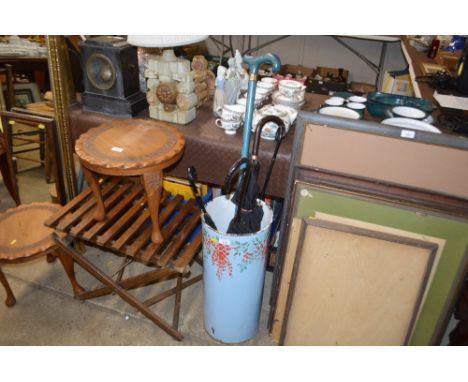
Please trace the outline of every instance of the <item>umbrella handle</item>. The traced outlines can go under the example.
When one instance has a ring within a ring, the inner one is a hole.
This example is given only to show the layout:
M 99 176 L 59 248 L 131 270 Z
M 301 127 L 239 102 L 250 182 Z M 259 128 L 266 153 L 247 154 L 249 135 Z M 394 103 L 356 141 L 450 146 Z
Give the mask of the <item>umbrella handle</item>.
M 202 210 L 205 215 L 207 213 L 202 200 L 198 193 L 195 182 L 195 180 L 197 177 L 195 168 L 193 166 L 189 166 L 187 170 L 187 175 L 192 192 L 199 206 Z
M 279 58 L 276 54 L 269 53 L 264 55 L 256 57 L 250 56 L 244 56 L 243 60 L 249 67 L 249 72 L 252 73 L 257 74 L 259 69 L 261 65 L 266 64 L 272 64 L 272 71 L 277 74 L 281 68 L 281 62 Z
M 251 165 L 250 161 L 244 171 L 244 175 L 242 179 L 242 186 L 238 204 L 237 203 L 236 211 L 235 215 L 232 222 L 239 223 L 242 209 L 243 203 L 245 199 L 252 171 Z
M 258 122 L 258 123 L 254 142 L 252 154 L 256 156 L 258 156 L 260 138 L 261 134 L 261 132 L 265 126 L 268 122 L 273 122 L 277 124 L 278 126 L 277 134 L 276 137 L 278 135 L 278 131 L 280 131 L 281 135 L 281 139 L 278 141 L 279 143 L 284 136 L 285 132 L 285 126 L 284 122 L 280 117 L 272 115 L 268 115 L 264 117 Z
M 255 97 L 257 76 L 259 68 L 263 64 L 272 64 L 272 71 L 277 74 L 281 68 L 281 62 L 278 56 L 269 52 L 268 54 L 256 57 L 250 56 L 246 56 L 242 59 L 249 67 L 249 78 L 246 108 L 244 121 L 242 145 L 241 152 L 241 157 L 248 158 L 250 143 L 250 137 L 252 125 Z
M 236 170 L 240 168 L 240 166 L 244 165 L 242 170 L 246 171 L 246 168 L 250 166 L 250 164 L 248 158 L 240 158 L 232 165 L 227 174 L 224 182 L 223 193 L 223 194 L 228 195 L 230 190 L 230 186 L 232 178 Z
M 269 166 L 265 179 L 264 184 L 260 193 L 260 198 L 261 200 L 265 200 L 267 186 L 268 186 L 271 175 L 276 158 L 281 143 L 283 138 L 284 138 L 284 133 L 283 135 L 279 128 L 276 133 L 275 140 L 277 141 L 273 155 L 271 160 Z
M 284 137 L 285 133 L 285 124 L 283 120 L 277 116 L 267 115 L 260 120 L 258 124 L 254 142 L 253 151 L 253 158 L 257 159 L 258 155 L 261 132 L 268 122 L 272 122 L 277 123 L 278 127 L 275 138 L 276 142 L 277 142 L 275 148 L 265 179 L 265 181 L 261 192 L 260 193 L 260 199 L 263 200 L 265 199 L 266 189 L 268 185 L 271 175 L 273 167 L 281 142 Z

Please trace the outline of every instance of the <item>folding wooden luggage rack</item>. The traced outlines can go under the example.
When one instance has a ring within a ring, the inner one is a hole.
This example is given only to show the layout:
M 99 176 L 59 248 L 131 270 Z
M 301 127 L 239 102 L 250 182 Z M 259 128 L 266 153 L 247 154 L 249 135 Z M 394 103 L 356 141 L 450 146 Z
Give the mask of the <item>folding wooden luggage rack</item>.
M 44 223 L 57 231 L 53 240 L 83 268 L 101 282 L 103 286 L 76 294 L 76 297 L 83 300 L 106 295 L 116 292 L 121 298 L 134 307 L 177 340 L 182 340 L 183 336 L 178 329 L 182 290 L 203 279 L 201 274 L 192 277 L 185 281 L 182 279 L 189 276 L 190 265 L 193 259 L 201 263 L 198 253 L 202 238 L 201 230 L 196 231 L 200 221 L 200 211 L 192 198 L 186 203 L 180 195 L 174 196 L 164 193 L 161 199 L 159 219 L 164 240 L 161 244 L 151 243 L 151 225 L 149 212 L 147 208 L 145 193 L 142 186 L 121 178 L 111 178 L 101 183 L 101 190 L 108 217 L 103 221 L 99 222 L 94 219 L 95 197 L 90 189 L 85 190 L 66 205 L 57 213 Z M 90 261 L 72 245 L 77 240 L 124 257 L 124 264 L 111 277 Z M 161 293 L 145 301 L 141 301 L 127 291 L 176 277 L 176 286 Z M 174 294 L 175 300 L 172 324 L 170 324 L 152 311 L 148 307 Z M 144 263 L 153 269 L 135 276 L 123 278 L 125 267 L 134 260 Z

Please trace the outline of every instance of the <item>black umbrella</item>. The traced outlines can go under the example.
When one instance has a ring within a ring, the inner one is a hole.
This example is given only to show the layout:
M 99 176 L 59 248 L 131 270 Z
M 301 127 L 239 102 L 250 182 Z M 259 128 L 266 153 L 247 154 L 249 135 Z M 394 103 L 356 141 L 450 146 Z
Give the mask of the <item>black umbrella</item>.
M 231 200 L 237 205 L 236 213 L 229 226 L 227 233 L 234 234 L 244 234 L 258 232 L 260 229 L 263 216 L 263 209 L 259 199 L 260 195 L 260 188 L 258 184 L 258 179 L 260 168 L 258 157 L 259 142 L 262 129 L 269 122 L 275 122 L 278 126 L 278 133 L 277 131 L 278 142 L 274 154 L 275 159 L 284 130 L 284 123 L 279 117 L 273 116 L 265 116 L 258 124 L 253 147 L 253 153 L 250 160 L 246 160 L 246 158 L 242 158 L 235 163 L 231 168 L 225 183 L 225 190 L 229 189 L 231 179 L 236 170 L 245 168 L 244 172 L 241 176 L 241 180 Z M 273 160 L 270 164 L 262 194 L 265 191 L 272 171 Z
M 262 119 L 259 123 L 262 127 L 268 122 L 274 122 L 277 124 L 278 128 L 275 135 L 275 139 L 276 143 L 273 155 L 271 160 L 269 166 L 262 189 L 260 196 L 260 200 L 265 200 L 266 192 L 267 187 L 271 177 L 271 175 L 280 145 L 285 134 L 285 126 L 284 121 L 280 118 L 276 116 L 267 116 Z M 258 146 L 256 149 L 258 153 Z
M 255 183 L 251 182 L 252 176 L 252 162 L 247 158 L 241 158 L 231 167 L 226 178 L 224 187 L 225 193 L 229 194 L 231 179 L 238 170 L 240 174 L 240 181 L 231 200 L 236 206 L 235 214 L 229 225 L 227 232 L 229 234 L 245 234 L 255 232 L 260 229 L 260 223 L 263 217 L 263 209 L 250 195 L 258 195 L 259 189 Z
M 193 193 L 198 204 L 204 215 L 205 222 L 212 228 L 217 231 L 217 229 L 216 225 L 211 217 L 206 210 L 205 206 L 202 200 L 197 191 L 196 183 L 197 179 L 197 174 L 195 168 L 192 166 L 187 169 L 187 171 L 188 179 Z

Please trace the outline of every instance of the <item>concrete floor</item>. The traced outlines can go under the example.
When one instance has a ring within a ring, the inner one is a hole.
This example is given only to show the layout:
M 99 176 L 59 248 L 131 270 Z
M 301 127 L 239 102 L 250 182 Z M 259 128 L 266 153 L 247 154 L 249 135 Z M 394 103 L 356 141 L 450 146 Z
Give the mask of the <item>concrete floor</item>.
M 185 339 L 181 342 L 175 340 L 121 299 L 116 295 L 106 296 L 83 302 L 74 299 L 70 285 L 59 261 L 48 263 L 44 257 L 27 263 L 1 266 L 17 299 L 16 305 L 10 309 L 4 305 L 5 292 L 0 285 L 0 345 L 223 345 L 207 334 L 203 322 L 203 286 L 201 282 L 184 290 L 179 327 Z M 20 193 L 22 203 L 29 203 L 35 201 L 49 201 L 48 187 L 44 180 L 41 168 L 18 174 Z M 258 334 L 241 345 L 274 345 L 267 332 L 268 300 L 273 274 L 267 272 Z M 121 259 L 113 255 L 90 248 L 90 254 L 97 264 L 115 269 L 119 266 Z M 163 317 L 170 320 L 172 309 L 173 296 L 156 305 L 154 310 Z M 78 266 L 76 272 L 79 282 L 86 288 L 96 287 L 99 283 Z M 0 180 L 0 212 L 15 205 Z M 151 296 L 159 286 L 148 286 L 137 291 L 138 295 Z M 196 264 L 193 268 L 194 273 L 202 271 Z M 142 265 L 135 264 L 129 274 Z M 174 284 L 174 280 L 164 282 Z

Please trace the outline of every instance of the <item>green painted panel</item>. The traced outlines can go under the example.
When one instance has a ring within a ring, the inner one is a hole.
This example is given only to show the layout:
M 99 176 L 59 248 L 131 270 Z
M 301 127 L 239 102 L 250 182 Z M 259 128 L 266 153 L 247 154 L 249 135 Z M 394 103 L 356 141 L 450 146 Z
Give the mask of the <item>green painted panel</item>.
M 406 231 L 435 237 L 447 240 L 439 262 L 418 320 L 409 343 L 413 345 L 425 345 L 429 344 L 436 328 L 437 322 L 443 313 L 445 305 L 457 273 L 462 265 L 468 245 L 468 221 L 450 216 L 438 214 L 428 211 L 418 210 L 396 204 L 391 204 L 354 195 L 342 193 L 332 190 L 326 190 L 298 183 L 296 190 L 297 195 L 295 199 L 297 201 L 294 212 L 295 216 L 302 218 L 315 218 L 315 212 L 320 212 Z

